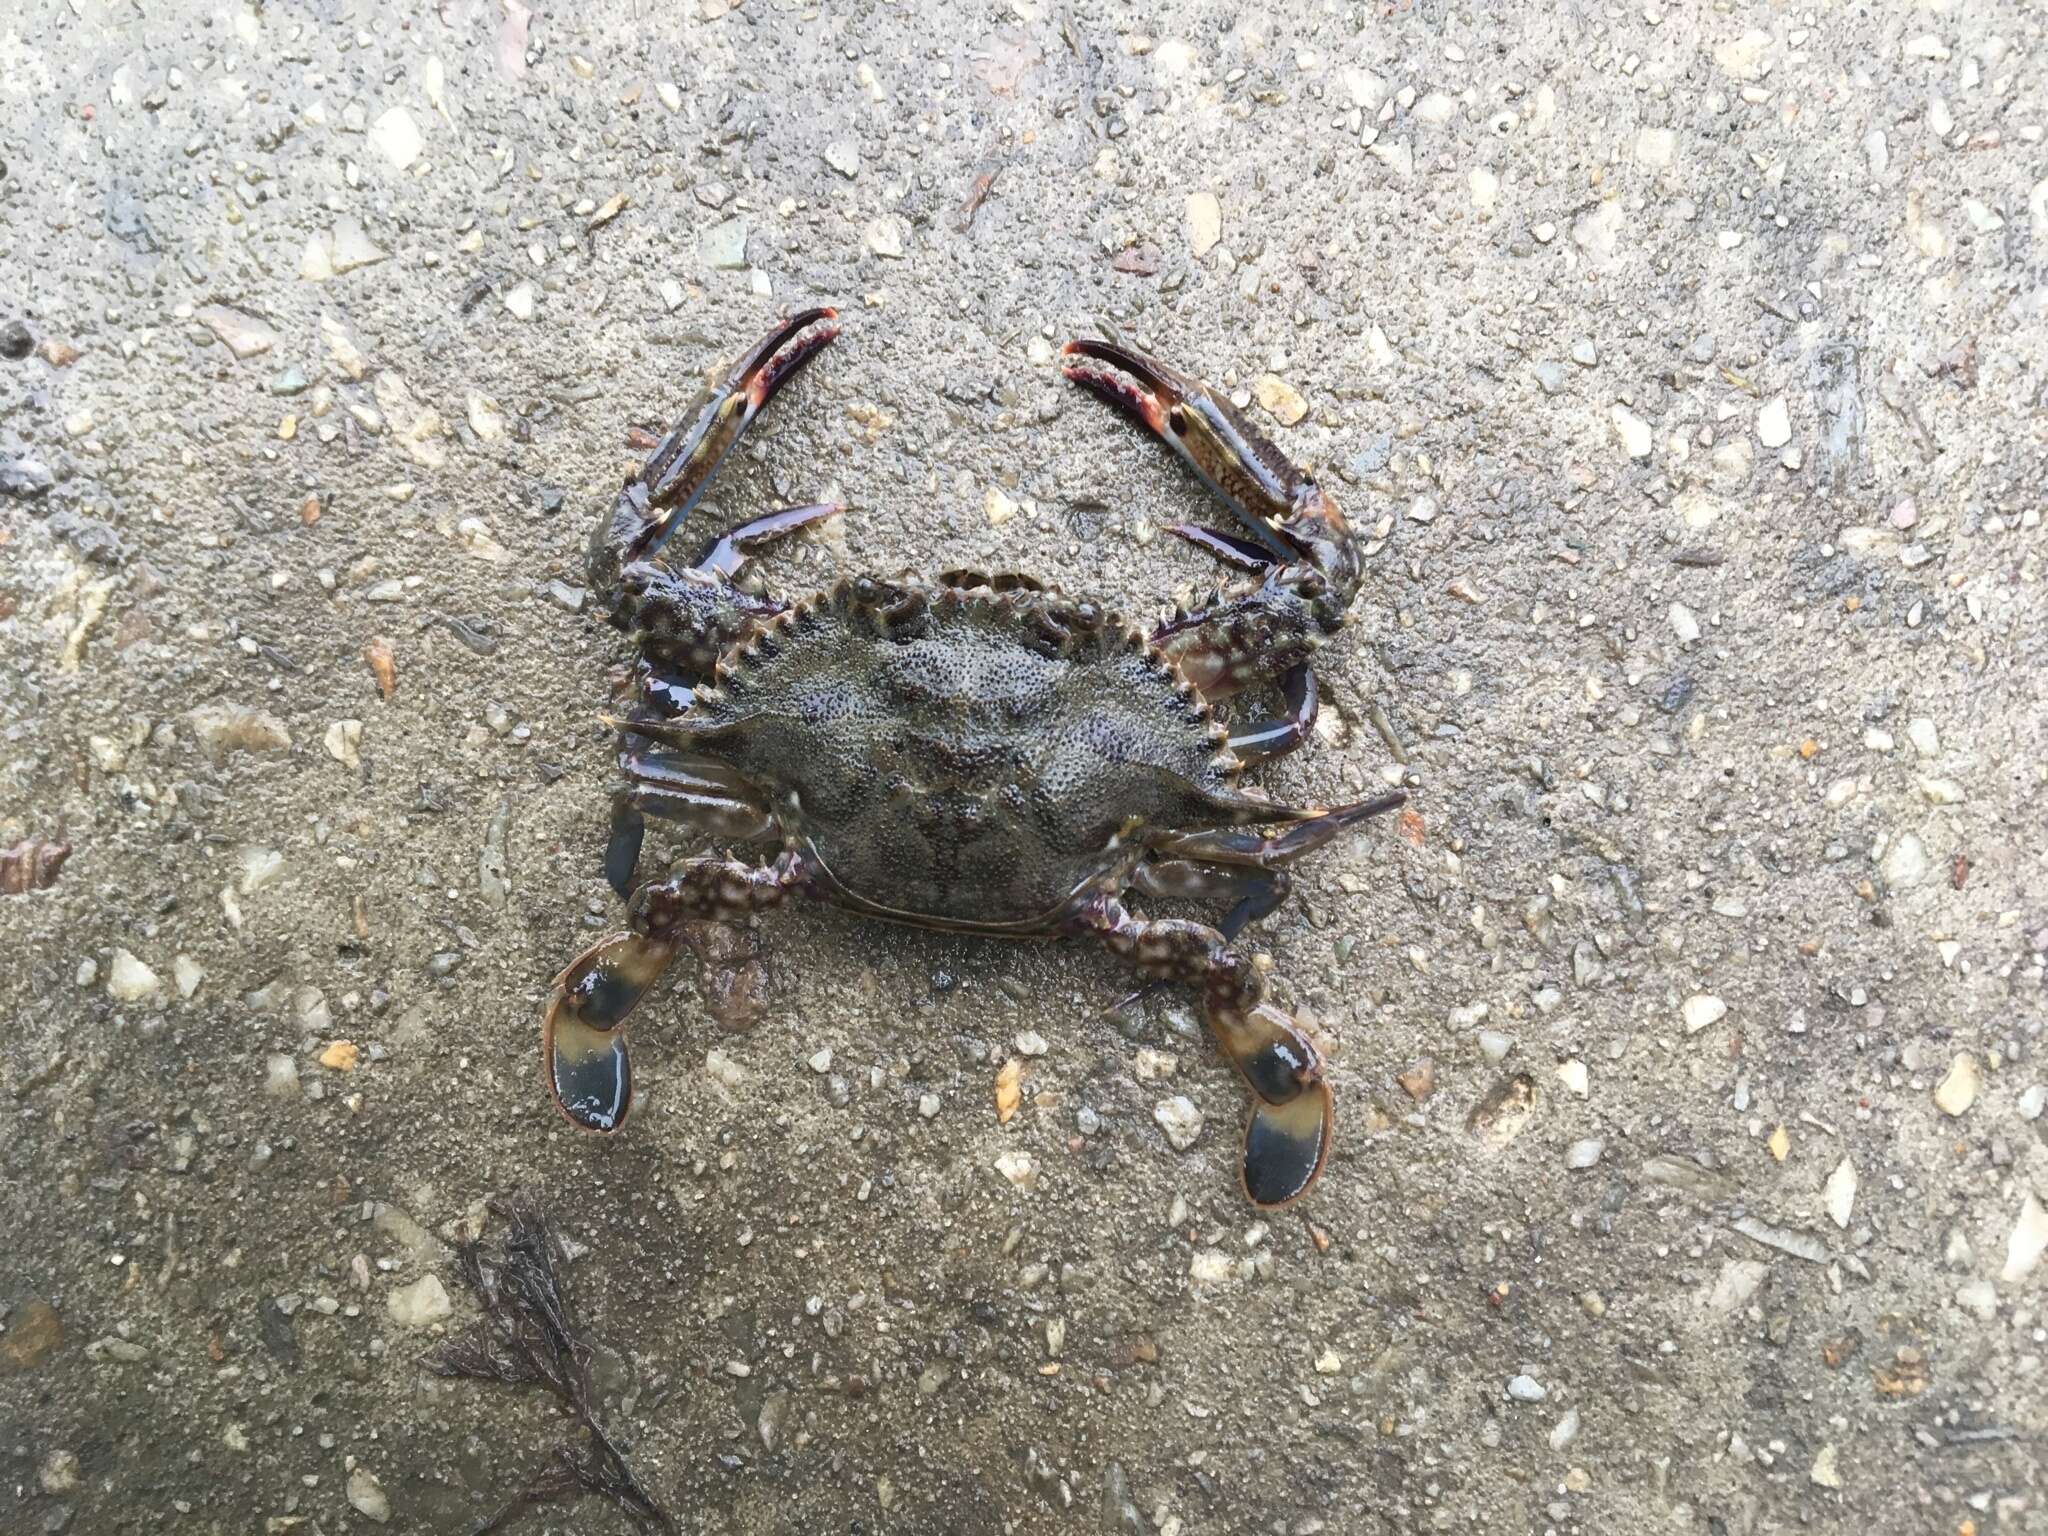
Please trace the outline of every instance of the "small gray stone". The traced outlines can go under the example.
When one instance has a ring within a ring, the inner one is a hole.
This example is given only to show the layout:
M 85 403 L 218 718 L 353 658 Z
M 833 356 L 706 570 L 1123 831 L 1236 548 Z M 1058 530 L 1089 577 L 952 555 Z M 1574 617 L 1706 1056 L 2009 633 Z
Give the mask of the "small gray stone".
M 1597 364 L 1599 355 L 1595 343 L 1587 338 L 1580 338 L 1571 343 L 1570 354 L 1572 361 L 1582 367 L 1591 368 Z
M 824 160 L 835 172 L 849 180 L 856 178 L 862 167 L 861 157 L 857 145 L 851 140 L 840 139 L 829 142 L 823 153 Z
M 289 397 L 303 393 L 308 387 L 307 377 L 299 367 L 292 365 L 273 377 L 268 386 L 273 395 Z
M 1203 1127 L 1203 1115 L 1199 1108 L 1186 1096 L 1178 1095 L 1161 1102 L 1155 1107 L 1154 1118 L 1165 1133 L 1170 1144 L 1177 1150 L 1185 1151 L 1194 1145 Z
M 1506 1383 L 1506 1390 L 1509 1397 L 1520 1402 L 1535 1403 L 1544 1401 L 1548 1397 L 1547 1389 L 1527 1374 L 1517 1374 Z
M 719 270 L 738 270 L 747 265 L 745 250 L 748 231 L 745 219 L 734 218 L 715 225 L 700 237 L 699 245 L 700 255 L 706 265 Z
M 1565 386 L 1566 376 L 1563 367 L 1554 361 L 1544 360 L 1534 364 L 1533 371 L 1539 385 L 1544 394 L 1553 396 L 1561 392 Z
M 1566 1161 L 1568 1168 L 1577 1171 L 1591 1168 L 1597 1164 L 1604 1150 L 1604 1141 L 1599 1138 L 1587 1138 L 1576 1142 L 1568 1149 Z
M 558 606 L 571 613 L 580 613 L 584 608 L 587 594 L 585 588 L 556 579 L 549 581 L 543 589 L 545 596 Z

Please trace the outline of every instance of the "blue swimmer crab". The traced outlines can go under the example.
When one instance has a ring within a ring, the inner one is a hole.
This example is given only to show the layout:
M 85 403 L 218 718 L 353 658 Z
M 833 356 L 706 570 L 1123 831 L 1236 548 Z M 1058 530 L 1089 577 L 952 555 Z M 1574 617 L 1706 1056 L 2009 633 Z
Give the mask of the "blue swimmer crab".
M 1242 1157 L 1242 1187 L 1256 1205 L 1282 1206 L 1308 1191 L 1329 1155 L 1334 1107 L 1317 1046 L 1287 1012 L 1263 1000 L 1263 977 L 1232 941 L 1287 894 L 1286 865 L 1402 801 L 1400 793 L 1337 807 L 1291 808 L 1238 785 L 1242 769 L 1300 747 L 1318 714 L 1312 652 L 1340 628 L 1362 580 L 1357 542 L 1332 498 L 1211 388 L 1125 346 L 1090 339 L 1067 344 L 1065 374 L 1172 446 L 1238 521 L 1232 532 L 1181 524 L 1174 531 L 1246 577 L 1210 603 L 1144 630 L 1103 606 L 1018 575 L 858 576 L 791 602 L 760 594 L 734 580 L 750 556 L 775 539 L 844 510 L 832 503 L 793 507 L 729 528 L 683 553 L 674 538 L 733 446 L 776 393 L 839 334 L 832 309 L 799 312 L 743 353 L 661 441 L 600 520 L 587 548 L 590 590 L 639 650 L 623 714 L 607 878 L 627 901 L 626 927 L 599 940 L 556 978 L 543 1021 L 543 1074 L 557 1106 L 579 1128 L 616 1132 L 634 1095 L 623 1024 L 701 922 L 737 924 L 796 895 L 921 928 L 1006 937 L 1097 939 L 1151 981 L 1196 987 L 1210 1031 L 1253 1097 Z M 633 884 L 647 815 L 674 820 L 761 857 L 691 857 L 664 879 Z M 1229 903 L 1217 924 L 1142 918 L 1123 905 L 1127 894 Z M 1233 730 L 1211 711 L 1215 702 L 1258 684 L 1276 690 L 1284 710 Z

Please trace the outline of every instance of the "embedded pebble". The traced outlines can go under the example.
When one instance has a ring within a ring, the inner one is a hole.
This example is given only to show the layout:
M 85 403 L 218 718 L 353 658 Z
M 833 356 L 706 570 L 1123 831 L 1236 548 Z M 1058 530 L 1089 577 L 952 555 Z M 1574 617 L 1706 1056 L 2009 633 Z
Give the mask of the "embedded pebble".
M 346 1485 L 346 1495 L 350 1505 L 366 1518 L 378 1524 L 388 1523 L 391 1512 L 389 1500 L 378 1479 L 359 1464 L 349 1472 Z
M 435 1274 L 427 1274 L 407 1285 L 394 1289 L 387 1297 L 387 1310 L 393 1321 L 402 1327 L 423 1328 L 445 1320 L 454 1314 L 452 1302 L 440 1279 Z
M 1932 872 L 1932 861 L 1921 839 L 1913 833 L 1904 833 L 1895 839 L 1885 854 L 1880 868 L 1889 886 L 1901 889 L 1910 888 L 1924 882 Z
M 1259 406 L 1283 425 L 1291 426 L 1300 422 L 1308 412 L 1308 402 L 1294 387 L 1271 372 L 1260 375 L 1254 384 L 1253 393 Z
M 1016 1036 L 1013 1043 L 1020 1054 L 1029 1057 L 1041 1057 L 1047 1054 L 1050 1044 L 1045 1038 L 1034 1031 L 1023 1031 Z
M 1177 1069 L 1177 1058 L 1174 1054 L 1147 1047 L 1140 1047 L 1134 1057 L 1133 1072 L 1140 1082 L 1149 1082 L 1171 1077 Z
M 295 1060 L 291 1056 L 279 1053 L 270 1055 L 266 1061 L 265 1092 L 271 1096 L 280 1098 L 297 1097 L 301 1092 L 300 1078 Z
M 1581 1423 L 1580 1411 L 1575 1407 L 1566 1410 L 1549 1433 L 1548 1444 L 1553 1452 L 1562 1452 L 1577 1438 Z
M 1567 1151 L 1566 1162 L 1569 1169 L 1578 1171 L 1591 1168 L 1597 1164 L 1604 1150 L 1604 1141 L 1599 1138 L 1586 1138 L 1573 1143 Z
M 1528 1403 L 1540 1403 L 1548 1397 L 1548 1390 L 1527 1374 L 1518 1374 L 1507 1381 L 1505 1389 L 1508 1396 L 1516 1401 Z
M 1822 1446 L 1816 1456 L 1809 1473 L 1810 1480 L 1818 1486 L 1830 1489 L 1841 1489 L 1843 1483 L 1838 1467 L 1838 1453 L 1835 1444 L 1827 1443 Z
M 1960 1117 L 1975 1103 L 1979 1088 L 1979 1071 L 1976 1057 L 1969 1052 L 1957 1055 L 1934 1092 L 1934 1102 L 1946 1115 Z
M 1858 1176 L 1852 1161 L 1845 1155 L 1827 1179 L 1824 1190 L 1824 1205 L 1829 1216 L 1838 1228 L 1847 1229 L 1858 1189 Z
M 2029 1192 L 2008 1240 L 2006 1260 L 1999 1275 L 2002 1282 L 2016 1283 L 2030 1274 L 2048 1249 L 2048 1209 L 2037 1196 Z
M 1611 408 L 1610 418 L 1617 434 L 1628 456 L 1640 460 L 1650 457 L 1654 444 L 1653 432 L 1648 422 L 1626 407 L 1618 404 Z
M 1681 603 L 1673 603 L 1669 611 L 1669 621 L 1674 632 L 1681 644 L 1690 644 L 1699 640 L 1702 632 L 1698 619 L 1688 607 Z
M 213 704 L 190 711 L 184 717 L 204 749 L 217 763 L 230 751 L 265 752 L 289 750 L 292 738 L 282 721 L 262 710 L 231 704 Z
M 1759 440 L 1766 448 L 1780 448 L 1789 442 L 1792 434 L 1787 406 L 1783 397 L 1779 396 L 1766 403 L 1757 416 L 1756 429 Z
M 1432 1058 L 1423 1057 L 1408 1068 L 1397 1074 L 1396 1081 L 1410 1099 L 1420 1103 L 1434 1092 L 1437 1081 L 1435 1066 Z
M 108 967 L 107 992 L 120 1001 L 137 1001 L 155 994 L 161 989 L 161 983 L 155 972 L 124 948 L 116 948 L 113 953 Z
M 736 270 L 746 267 L 746 246 L 749 229 L 744 218 L 733 218 L 714 225 L 700 236 L 698 244 L 700 259 L 708 266 L 717 270 Z
M 505 293 L 501 300 L 504 308 L 516 318 L 523 321 L 532 319 L 536 309 L 537 289 L 532 282 L 521 282 Z
M 1204 1121 L 1201 1110 L 1186 1096 L 1179 1095 L 1160 1102 L 1154 1109 L 1154 1118 L 1164 1131 L 1169 1142 L 1175 1149 L 1185 1151 L 1194 1145 L 1202 1130 Z
M 207 305 L 196 311 L 196 317 L 238 358 L 245 358 L 269 351 L 279 340 L 278 334 L 265 322 L 255 317 L 223 305 Z
M 173 960 L 173 978 L 181 998 L 190 999 L 196 992 L 204 979 L 205 973 L 198 963 L 188 956 L 180 954 Z
M 813 1072 L 823 1074 L 830 1071 L 834 1057 L 833 1049 L 828 1046 L 818 1050 L 808 1058 L 808 1065 Z
M 1221 213 L 1219 199 L 1212 193 L 1204 191 L 1188 195 L 1185 201 L 1185 208 L 1190 246 L 1193 255 L 1198 259 L 1203 257 L 1219 243 L 1221 235 Z
M 397 170 L 406 170 L 418 159 L 424 149 L 425 142 L 416 120 L 404 106 L 395 106 L 380 115 L 368 131 L 368 142 Z
M 864 237 L 868 249 L 877 256 L 888 259 L 902 259 L 905 250 L 902 221 L 893 216 L 885 216 L 871 221 L 865 226 Z
M 858 147 L 852 140 L 838 139 L 828 143 L 823 152 L 823 158 L 828 166 L 844 178 L 851 180 L 858 176 L 862 167 L 861 157 Z
M 1983 1322 L 1993 1322 L 1997 1316 L 1998 1297 L 1995 1285 L 1989 1280 L 1978 1280 L 1961 1285 L 1955 1293 L 1955 1301 L 1963 1310 Z
M 1908 724 L 1906 733 L 1908 740 L 1920 756 L 1930 758 L 1938 755 L 1940 751 L 1939 735 L 1935 724 L 1929 717 L 1914 717 Z
M 1725 1002 L 1717 996 L 1706 994 L 1695 994 L 1684 1001 L 1681 1008 L 1682 1022 L 1688 1034 L 1697 1033 L 1724 1018 L 1729 1010 Z
M 1019 1190 L 1028 1192 L 1036 1189 L 1039 1179 L 1038 1166 L 1030 1154 L 1020 1151 L 1010 1151 L 1002 1154 L 995 1159 L 994 1166 L 1001 1175 Z
M 327 729 L 324 740 L 325 749 L 330 757 L 350 768 L 361 767 L 359 750 L 363 732 L 363 721 L 356 719 L 337 720 Z

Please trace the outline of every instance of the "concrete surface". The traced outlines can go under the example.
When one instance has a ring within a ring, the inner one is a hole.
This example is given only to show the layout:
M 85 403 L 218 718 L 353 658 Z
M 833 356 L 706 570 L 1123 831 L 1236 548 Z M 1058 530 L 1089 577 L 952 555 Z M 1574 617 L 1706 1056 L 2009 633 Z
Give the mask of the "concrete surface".
M 0 1526 L 11 1532 L 464 1530 L 545 1456 L 561 1420 L 545 1398 L 427 1376 L 422 1361 L 471 1309 L 442 1252 L 496 1192 L 532 1188 L 561 1219 L 615 1430 L 690 1532 L 2038 1531 L 2048 1527 L 2044 1277 L 2044 453 L 2048 197 L 2043 12 L 2022 0 L 1922 4 L 1125 6 L 706 3 L 141 5 L 27 0 L 0 16 L 0 325 L 21 322 L 0 365 L 0 838 L 71 845 L 51 887 L 0 899 L 0 1071 L 7 1116 L 0 1252 Z M 1182 999 L 1110 1020 L 1127 977 L 1105 955 L 889 931 L 817 911 L 762 926 L 767 1017 L 722 1034 L 686 974 L 638 1032 L 647 1101 L 616 1145 L 571 1135 L 536 1081 L 536 1019 L 550 974 L 618 911 L 597 873 L 606 824 L 606 676 L 625 648 L 578 600 L 583 534 L 650 428 L 781 311 L 839 303 L 848 334 L 774 409 L 716 499 L 728 516 L 834 495 L 857 507 L 837 533 L 770 562 L 785 590 L 864 567 L 1014 566 L 1145 612 L 1212 575 L 1158 528 L 1204 510 L 1191 478 L 1056 376 L 1049 344 L 1109 326 L 1229 385 L 1298 391 L 1306 417 L 1274 435 L 1327 476 L 1373 539 L 1355 624 L 1327 654 L 1324 739 L 1265 777 L 1285 794 L 1334 800 L 1407 773 L 1420 819 L 1321 855 L 1258 940 L 1335 1053 L 1341 1149 L 1308 1202 L 1262 1222 L 1233 1188 L 1241 1094 Z M 997 1124 L 991 1085 L 1022 1031 L 1042 1034 L 1015 1120 Z M 1184 1093 L 1207 1124 L 1176 1153 L 1152 1110 Z M 612 1532 L 625 1517 L 587 1502 L 521 1528 Z

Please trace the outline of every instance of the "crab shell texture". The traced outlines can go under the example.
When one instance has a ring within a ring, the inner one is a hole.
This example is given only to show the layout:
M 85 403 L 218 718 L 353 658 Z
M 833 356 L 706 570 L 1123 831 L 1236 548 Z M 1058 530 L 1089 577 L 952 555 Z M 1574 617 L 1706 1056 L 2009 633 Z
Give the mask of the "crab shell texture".
M 1145 828 L 1188 829 L 1242 823 L 1258 814 L 1233 787 L 1239 766 L 1204 701 L 1141 632 L 1096 605 L 1018 586 L 1007 590 L 856 578 L 801 602 L 721 660 L 711 686 L 670 729 L 760 787 L 782 834 L 839 902 L 875 915 L 964 931 L 1029 933 L 1050 930 L 1076 898 L 1118 888 L 1145 850 L 1137 834 Z

